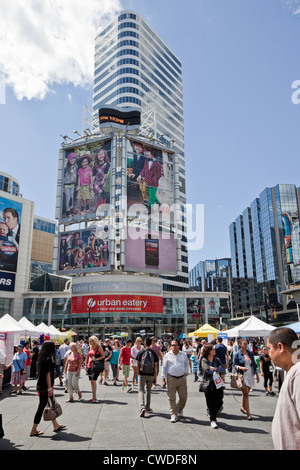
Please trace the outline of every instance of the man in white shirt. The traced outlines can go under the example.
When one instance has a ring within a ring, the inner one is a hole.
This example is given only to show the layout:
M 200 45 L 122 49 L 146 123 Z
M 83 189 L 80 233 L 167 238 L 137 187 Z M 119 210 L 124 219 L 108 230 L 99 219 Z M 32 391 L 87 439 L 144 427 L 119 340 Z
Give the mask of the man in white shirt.
M 272 437 L 275 450 L 300 450 L 300 357 L 299 340 L 296 333 L 292 329 L 285 327 L 277 328 L 271 332 L 268 338 L 269 355 L 274 365 L 282 368 L 286 373 L 279 395 L 272 424 Z
M 189 364 L 187 356 L 184 352 L 180 351 L 179 341 L 175 338 L 171 343 L 171 349 L 163 358 L 162 374 L 161 375 L 163 388 L 167 387 L 167 394 L 170 404 L 171 420 L 172 424 L 178 421 L 178 416 L 183 416 L 183 410 L 187 400 L 187 375 L 189 375 Z M 180 397 L 178 402 L 176 405 L 176 391 Z

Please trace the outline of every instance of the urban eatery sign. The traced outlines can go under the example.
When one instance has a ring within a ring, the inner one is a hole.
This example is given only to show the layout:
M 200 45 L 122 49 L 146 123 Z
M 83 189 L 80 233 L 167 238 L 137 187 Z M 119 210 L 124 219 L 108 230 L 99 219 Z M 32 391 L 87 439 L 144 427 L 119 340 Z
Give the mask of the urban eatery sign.
M 90 310 L 93 313 L 98 312 L 103 313 L 107 312 L 128 313 L 163 313 L 163 298 L 159 296 L 122 295 L 98 295 L 94 296 L 80 296 L 72 297 L 71 304 L 71 314 L 85 313 Z

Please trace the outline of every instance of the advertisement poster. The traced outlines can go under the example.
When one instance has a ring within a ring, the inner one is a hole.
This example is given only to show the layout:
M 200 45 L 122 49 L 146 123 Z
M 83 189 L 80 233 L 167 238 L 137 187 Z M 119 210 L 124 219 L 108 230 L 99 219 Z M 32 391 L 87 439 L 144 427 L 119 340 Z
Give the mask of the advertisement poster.
M 67 232 L 60 234 L 59 255 L 59 268 L 58 273 L 65 273 L 70 270 L 70 274 L 104 271 L 110 270 L 109 257 L 109 236 L 108 227 L 104 226 L 103 230 L 100 230 L 95 226 L 88 229 Z
M 97 295 L 93 296 L 84 296 L 72 297 L 71 308 L 71 314 L 84 313 L 90 310 L 91 313 L 99 312 L 108 313 L 116 312 L 117 313 L 132 313 L 130 312 L 139 313 L 163 313 L 163 301 L 162 297 L 156 296 L 132 295 Z
M 174 169 L 173 154 L 165 152 L 153 147 L 137 141 L 127 140 L 127 209 L 134 204 L 143 204 L 150 211 L 153 206 L 157 205 L 160 211 L 167 214 L 170 213 L 170 208 L 174 203 Z
M 176 275 L 177 271 L 176 264 L 176 240 L 173 234 L 168 234 L 161 232 L 147 232 L 149 231 L 140 227 L 139 231 L 134 232 L 129 228 L 127 231 L 125 259 L 125 269 L 129 271 L 139 271 L 149 273 Z
M 105 204 L 110 204 L 111 184 L 111 140 L 95 144 L 81 145 L 64 152 L 64 163 L 62 187 L 62 198 L 61 217 L 62 221 L 79 220 L 83 217 L 92 219 L 96 216 L 98 207 Z
M 0 196 L 0 271 L 6 271 L 16 273 L 17 269 L 18 256 L 20 240 L 20 234 L 22 219 L 22 204 Z M 10 280 L 10 287 L 14 281 Z

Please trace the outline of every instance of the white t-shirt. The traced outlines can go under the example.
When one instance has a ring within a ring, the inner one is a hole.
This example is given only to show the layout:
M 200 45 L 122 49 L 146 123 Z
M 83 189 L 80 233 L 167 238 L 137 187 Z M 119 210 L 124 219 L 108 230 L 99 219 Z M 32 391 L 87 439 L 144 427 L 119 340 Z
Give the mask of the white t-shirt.
M 287 373 L 281 388 L 272 424 L 272 437 L 275 450 L 298 450 L 300 447 L 300 362 L 297 362 Z

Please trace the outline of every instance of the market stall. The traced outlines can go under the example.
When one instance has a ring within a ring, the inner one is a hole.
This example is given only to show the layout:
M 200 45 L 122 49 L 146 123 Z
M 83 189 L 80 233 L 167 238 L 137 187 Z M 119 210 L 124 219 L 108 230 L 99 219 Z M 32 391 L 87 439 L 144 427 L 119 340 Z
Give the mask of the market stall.
M 195 331 L 188 334 L 189 337 L 191 338 L 196 336 L 201 337 L 207 337 L 211 335 L 214 337 L 212 338 L 216 338 L 217 334 L 221 332 L 217 329 L 208 324 L 205 324 L 200 328 Z

